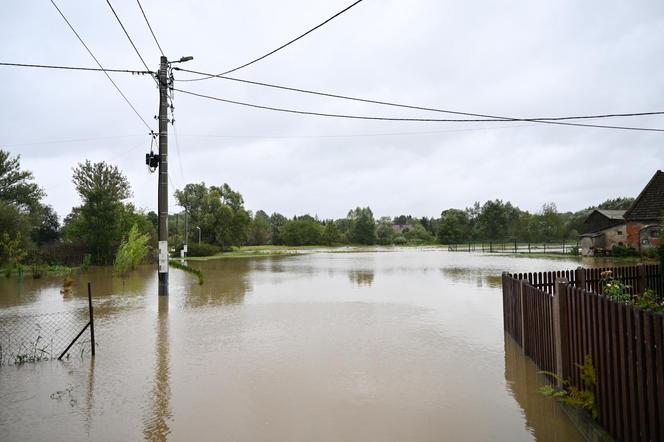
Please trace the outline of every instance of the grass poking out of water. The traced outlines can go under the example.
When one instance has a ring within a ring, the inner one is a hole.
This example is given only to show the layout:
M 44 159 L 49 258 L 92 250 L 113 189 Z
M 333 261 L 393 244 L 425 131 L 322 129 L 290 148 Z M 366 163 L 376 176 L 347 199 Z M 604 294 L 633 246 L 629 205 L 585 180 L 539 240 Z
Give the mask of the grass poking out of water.
M 191 273 L 197 276 L 198 280 L 198 284 L 201 285 L 204 283 L 204 279 L 202 271 L 196 268 L 185 265 L 181 263 L 176 260 L 172 259 L 170 262 L 170 266 L 181 270 L 187 272 Z

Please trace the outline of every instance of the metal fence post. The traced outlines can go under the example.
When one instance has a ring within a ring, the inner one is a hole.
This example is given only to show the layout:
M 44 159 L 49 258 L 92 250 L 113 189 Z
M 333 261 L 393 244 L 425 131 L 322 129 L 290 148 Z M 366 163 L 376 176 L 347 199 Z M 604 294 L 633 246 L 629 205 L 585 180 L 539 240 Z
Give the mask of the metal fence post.
M 555 353 L 555 373 L 562 379 L 565 375 L 564 371 L 567 364 L 567 359 L 566 350 L 563 346 L 567 344 L 567 309 L 567 296 L 570 286 L 567 278 L 556 278 L 555 283 L 555 291 L 553 299 L 553 313 L 552 317 Z
M 94 323 L 94 319 L 92 302 L 91 293 L 91 285 L 88 281 L 88 294 L 89 316 L 90 331 L 91 341 L 91 353 L 94 358 L 95 355 L 95 346 Z

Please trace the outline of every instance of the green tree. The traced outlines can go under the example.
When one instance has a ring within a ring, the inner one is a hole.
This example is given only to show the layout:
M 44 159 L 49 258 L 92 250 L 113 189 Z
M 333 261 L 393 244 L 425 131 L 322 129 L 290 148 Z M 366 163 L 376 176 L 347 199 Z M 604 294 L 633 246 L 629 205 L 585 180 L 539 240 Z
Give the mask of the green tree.
M 377 243 L 383 245 L 387 245 L 392 244 L 394 236 L 394 231 L 392 225 L 392 219 L 389 217 L 381 217 L 376 224 L 376 235 Z
M 271 239 L 272 233 L 269 216 L 263 211 L 259 209 L 256 213 L 250 225 L 249 230 L 248 243 L 252 245 L 259 245 L 268 244 Z
M 304 216 L 288 221 L 282 230 L 283 241 L 289 246 L 312 245 L 318 245 L 322 244 L 322 240 L 323 228 L 319 222 L 309 215 L 304 215 Z
M 351 221 L 350 236 L 351 243 L 370 245 L 375 244 L 376 240 L 376 226 L 372 211 L 369 207 L 363 208 L 358 207 L 348 212 L 347 219 Z
M 334 220 L 329 220 L 325 222 L 323 231 L 322 236 L 322 240 L 326 245 L 330 246 L 338 242 L 340 238 L 340 233 L 338 228 Z
M 179 205 L 185 208 L 191 217 L 190 226 L 197 226 L 201 228 L 201 234 L 204 242 L 218 245 L 224 248 L 241 245 L 247 242 L 251 220 L 251 215 L 244 207 L 244 202 L 240 193 L 232 190 L 227 183 L 220 186 L 212 186 L 208 188 L 203 182 L 199 184 L 187 184 L 183 190 L 176 190 L 175 195 Z
M 31 239 L 38 245 L 40 245 L 58 240 L 60 236 L 60 225 L 58 217 L 52 207 L 43 205 L 40 204 L 33 212 L 31 215 L 33 227 L 31 234 Z
M 12 158 L 8 152 L 0 149 L 0 201 L 7 203 L 13 204 L 22 211 L 27 211 L 36 206 L 44 195 L 44 191 L 35 183 L 32 184 L 33 176 L 30 171 L 21 170 L 20 161 L 20 154 Z
M 548 241 L 562 239 L 564 232 L 562 219 L 557 210 L 556 204 L 552 202 L 543 205 L 541 214 L 539 216 L 540 226 L 540 230 L 543 240 Z
M 477 217 L 476 226 L 479 235 L 482 239 L 493 240 L 504 239 L 509 235 L 508 228 L 508 224 L 513 210 L 513 206 L 509 202 L 504 204 L 502 200 L 497 199 L 493 201 L 488 201 L 481 207 L 481 211 Z
M 272 240 L 272 244 L 278 245 L 285 244 L 282 236 L 282 231 L 283 227 L 287 224 L 288 220 L 285 216 L 275 212 L 270 217 L 271 236 Z
M 94 163 L 87 160 L 83 163 L 79 163 L 73 172 L 73 183 L 83 203 L 68 219 L 70 223 L 66 231 L 70 238 L 80 238 L 88 245 L 94 262 L 100 264 L 106 264 L 112 262 L 115 250 L 119 244 L 123 234 L 122 224 L 124 208 L 122 200 L 129 198 L 131 194 L 129 182 L 116 166 L 110 165 L 104 162 Z
M 469 239 L 470 235 L 470 223 L 467 212 L 457 209 L 449 209 L 441 212 L 441 219 L 438 224 L 437 235 L 437 241 L 442 244 L 457 244 Z

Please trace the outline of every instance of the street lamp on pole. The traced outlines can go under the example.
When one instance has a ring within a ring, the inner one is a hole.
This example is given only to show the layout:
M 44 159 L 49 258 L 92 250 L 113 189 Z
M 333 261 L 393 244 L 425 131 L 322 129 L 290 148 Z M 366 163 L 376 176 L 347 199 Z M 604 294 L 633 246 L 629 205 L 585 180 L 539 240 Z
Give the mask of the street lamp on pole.
M 196 226 L 196 229 L 198 229 L 199 237 L 198 243 L 200 246 L 201 242 L 201 228 L 198 226 Z

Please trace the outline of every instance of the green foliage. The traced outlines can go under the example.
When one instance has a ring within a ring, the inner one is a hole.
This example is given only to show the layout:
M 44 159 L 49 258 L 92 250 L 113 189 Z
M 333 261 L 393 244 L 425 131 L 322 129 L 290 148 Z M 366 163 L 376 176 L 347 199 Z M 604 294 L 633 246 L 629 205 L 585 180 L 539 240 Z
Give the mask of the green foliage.
M 627 246 L 614 245 L 611 252 L 612 256 L 617 257 L 634 257 L 639 256 L 639 252 L 635 248 Z
M 272 244 L 277 245 L 281 245 L 285 243 L 282 236 L 282 231 L 283 227 L 287 224 L 288 220 L 286 217 L 278 213 L 274 213 L 270 216 L 271 236 L 272 240 Z
M 19 270 L 21 273 L 23 263 L 28 254 L 22 246 L 22 239 L 20 233 L 13 238 L 7 233 L 3 233 L 0 237 L 0 262 L 5 265 L 5 273 L 8 277 L 14 269 Z
M 91 265 L 92 263 L 92 258 L 90 254 L 85 254 L 83 260 L 82 265 L 81 263 L 81 268 L 83 271 L 87 271 Z
M 363 208 L 358 207 L 349 212 L 347 217 L 350 221 L 349 238 L 351 242 L 356 244 L 371 245 L 376 244 L 376 224 L 373 215 L 373 213 L 369 207 Z
M 383 245 L 387 245 L 392 244 L 394 236 L 394 230 L 392 227 L 392 221 L 390 217 L 381 217 L 376 224 L 376 237 L 377 243 Z
M 596 374 L 591 355 L 585 355 L 583 365 L 576 364 L 581 371 L 581 387 L 573 386 L 569 380 L 563 378 L 552 372 L 545 371 L 539 372 L 550 376 L 556 380 L 559 386 L 547 385 L 540 388 L 539 392 L 545 396 L 552 397 L 565 403 L 582 409 L 589 413 L 593 419 L 597 419 L 598 415 L 598 409 L 594 394 L 592 389 L 596 383 Z
M 197 276 L 198 280 L 198 284 L 201 285 L 204 283 L 204 279 L 202 271 L 199 269 L 188 266 L 181 263 L 175 260 L 170 260 L 169 265 L 172 267 L 191 273 Z
M 337 226 L 333 220 L 329 220 L 325 222 L 323 230 L 321 239 L 323 243 L 329 246 L 333 245 L 339 241 L 341 236 L 339 230 Z
M 269 217 L 263 210 L 259 210 L 252 220 L 249 227 L 248 242 L 249 245 L 265 245 L 271 242 L 272 230 Z
M 441 219 L 438 224 L 438 228 L 436 233 L 438 242 L 442 244 L 457 244 L 467 240 L 470 238 L 471 228 L 468 213 L 464 211 L 456 209 L 449 209 L 441 212 Z
M 104 264 L 112 262 L 115 251 L 121 240 L 135 222 L 131 222 L 134 214 L 133 206 L 125 206 L 122 201 L 131 195 L 129 183 L 127 179 L 116 166 L 109 165 L 104 162 L 92 163 L 87 160 L 74 168 L 73 182 L 83 202 L 82 206 L 73 209 L 71 214 L 65 217 L 64 238 L 74 241 L 79 240 L 86 244 L 92 256 L 93 263 Z
M 282 238 L 285 244 L 290 246 L 311 245 L 318 245 L 323 244 L 323 228 L 319 222 L 309 215 L 306 215 L 289 221 L 281 230 Z
M 632 300 L 632 296 L 630 293 L 631 286 L 626 284 L 619 280 L 614 278 L 611 271 L 606 271 L 601 273 L 602 294 L 603 294 L 619 302 L 630 303 Z
M 41 198 L 45 195 L 43 190 L 36 184 L 31 182 L 33 178 L 32 172 L 21 170 L 20 163 L 20 154 L 12 158 L 9 153 L 0 149 L 0 201 L 14 205 L 22 211 L 26 211 L 38 205 Z
M 37 245 L 41 245 L 47 243 L 55 241 L 60 237 L 60 225 L 58 217 L 54 210 L 50 206 L 38 205 L 31 214 L 31 223 L 33 226 L 31 234 L 31 238 Z
M 416 244 L 421 244 L 432 243 L 434 239 L 433 235 L 420 223 L 416 222 L 407 232 L 404 232 L 404 235 L 409 242 Z
M 119 248 L 115 259 L 114 268 L 116 274 L 122 276 L 126 274 L 130 270 L 132 270 L 143 261 L 148 252 L 148 247 L 149 235 L 140 233 L 137 225 L 134 225 L 131 229 L 127 238 L 123 240 Z
M 647 289 L 640 295 L 635 296 L 633 300 L 633 304 L 640 308 L 647 310 L 651 310 L 655 312 L 664 312 L 664 297 L 657 295 L 653 289 Z
M 200 257 L 213 256 L 222 251 L 221 247 L 211 244 L 203 243 L 199 244 L 197 243 L 188 244 L 187 251 L 187 256 L 192 257 Z M 173 257 L 176 258 L 180 257 L 180 251 L 184 248 L 181 243 L 175 250 Z
M 630 295 L 630 286 L 615 278 L 613 276 L 611 271 L 606 271 L 601 274 L 602 290 L 603 294 L 617 301 L 655 312 L 664 312 L 664 297 L 655 293 L 652 289 L 647 289 L 641 294 Z
M 248 238 L 251 221 L 251 215 L 244 207 L 244 202 L 240 193 L 232 190 L 228 184 L 224 184 L 220 187 L 215 186 L 207 187 L 204 182 L 199 184 L 187 184 L 183 190 L 176 190 L 175 197 L 179 205 L 185 208 L 191 219 L 189 225 L 201 227 L 202 242 L 219 245 L 224 249 L 245 244 Z
M 404 245 L 408 243 L 408 241 L 404 236 L 400 235 L 399 235 L 395 237 L 394 236 L 393 243 L 396 245 Z

